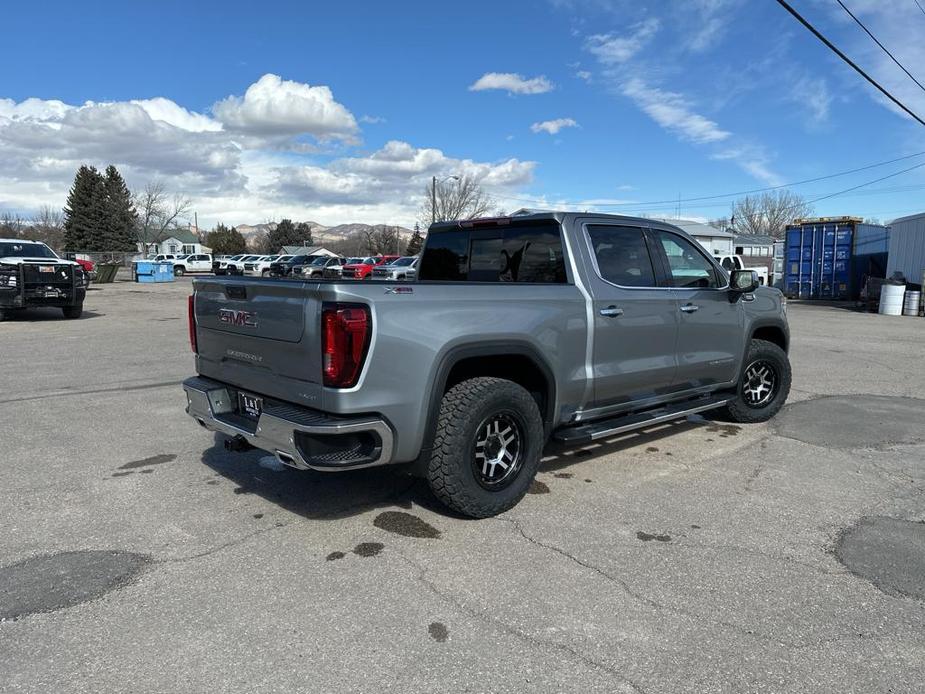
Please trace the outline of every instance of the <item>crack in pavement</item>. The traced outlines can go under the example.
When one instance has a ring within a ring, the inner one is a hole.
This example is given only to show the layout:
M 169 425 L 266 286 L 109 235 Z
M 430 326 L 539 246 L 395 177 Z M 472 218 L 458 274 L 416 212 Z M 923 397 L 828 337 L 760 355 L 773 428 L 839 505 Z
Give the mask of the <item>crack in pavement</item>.
M 504 633 L 517 638 L 533 646 L 565 652 L 574 658 L 586 664 L 604 671 L 613 676 L 639 694 L 646 694 L 646 690 L 639 684 L 611 666 L 594 659 L 578 651 L 569 645 L 564 643 L 539 638 L 513 626 L 492 615 L 480 611 L 470 607 L 452 595 L 444 592 L 432 581 L 427 578 L 427 569 L 400 552 L 394 553 L 418 572 L 416 580 L 421 583 L 440 599 L 448 603 L 464 614 L 479 621 L 491 624 Z
M 660 603 L 631 588 L 627 581 L 611 574 L 600 568 L 583 560 L 556 546 L 545 543 L 527 534 L 519 523 L 511 518 L 496 517 L 490 520 L 503 522 L 513 525 L 520 535 L 531 544 L 553 552 L 574 563 L 597 574 L 609 582 L 616 584 L 630 597 L 640 603 L 655 610 L 661 610 L 694 620 L 728 629 L 744 637 L 750 638 L 787 649 L 806 648 L 812 647 L 817 641 L 796 642 L 788 641 L 720 619 L 713 619 L 685 609 Z M 716 549 L 756 554 L 775 560 L 795 564 L 822 574 L 840 576 L 850 576 L 849 572 L 833 572 L 785 557 L 771 555 L 732 546 L 715 546 Z M 693 546 L 673 545 L 674 549 L 691 549 Z M 659 548 L 664 551 L 673 546 L 665 543 Z
M 0 400 L 0 405 L 54 398 L 107 393 L 115 393 L 139 390 L 153 389 L 176 386 L 182 384 L 183 380 L 175 380 L 171 381 L 167 381 L 125 386 L 119 386 L 108 388 L 101 388 L 81 390 L 70 390 L 36 395 L 4 400 Z

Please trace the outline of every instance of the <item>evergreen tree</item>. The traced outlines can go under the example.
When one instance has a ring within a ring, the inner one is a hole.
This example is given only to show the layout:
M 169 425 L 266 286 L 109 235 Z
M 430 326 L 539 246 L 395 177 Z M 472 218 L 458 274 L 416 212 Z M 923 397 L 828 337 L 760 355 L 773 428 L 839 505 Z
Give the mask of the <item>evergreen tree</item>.
M 97 250 L 130 252 L 136 250 L 138 216 L 133 204 L 132 197 L 121 175 L 115 166 L 111 165 L 106 168 L 105 181 L 105 215 L 103 233 L 100 242 L 101 247 Z
M 408 243 L 406 250 L 406 255 L 419 255 L 423 247 L 424 238 L 421 233 L 420 229 L 420 225 L 416 222 L 413 233 Z
M 83 165 L 78 169 L 64 209 L 65 217 L 64 225 L 65 251 L 83 251 L 102 250 L 97 247 L 102 240 L 105 212 L 105 183 L 103 177 L 95 167 Z
M 299 244 L 303 243 L 308 246 L 314 245 L 310 225 L 304 222 L 300 222 L 296 224 L 295 230 L 296 234 L 299 238 Z
M 246 250 L 246 245 L 244 237 L 234 228 L 227 228 L 223 223 L 219 223 L 206 237 L 206 245 L 211 248 L 213 253 L 217 255 L 234 255 L 242 253 Z
M 270 231 L 267 237 L 266 246 L 274 252 L 287 245 L 302 245 L 303 241 L 311 243 L 310 229 L 307 225 L 301 224 L 298 226 L 294 225 L 290 219 L 283 219 L 277 224 L 276 228 Z M 307 228 L 308 234 L 304 235 Z

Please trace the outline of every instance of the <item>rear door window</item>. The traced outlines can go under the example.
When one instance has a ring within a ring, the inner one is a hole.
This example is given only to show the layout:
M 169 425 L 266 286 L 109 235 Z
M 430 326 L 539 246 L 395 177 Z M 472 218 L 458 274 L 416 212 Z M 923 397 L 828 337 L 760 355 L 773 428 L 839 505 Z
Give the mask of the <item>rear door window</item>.
M 646 242 L 645 233 L 643 228 L 611 225 L 590 225 L 587 227 L 600 276 L 606 281 L 624 287 L 656 287 L 657 283 L 653 263 Z
M 559 222 L 551 221 L 547 223 L 516 224 L 480 229 L 465 229 L 434 232 L 430 234 L 420 261 L 419 278 L 423 280 L 464 280 L 481 282 L 565 283 L 567 279 Z

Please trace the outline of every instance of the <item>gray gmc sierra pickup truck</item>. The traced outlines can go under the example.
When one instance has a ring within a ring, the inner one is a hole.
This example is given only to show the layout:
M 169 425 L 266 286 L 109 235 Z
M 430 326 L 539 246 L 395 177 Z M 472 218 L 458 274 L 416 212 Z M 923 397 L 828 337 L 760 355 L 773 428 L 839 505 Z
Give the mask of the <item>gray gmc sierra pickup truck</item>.
M 683 230 L 654 220 L 586 213 L 549 212 L 436 224 L 429 231 L 415 282 L 393 284 L 343 280 L 271 280 L 255 278 L 198 278 L 189 303 L 190 336 L 198 375 L 184 382 L 189 414 L 204 428 L 228 434 L 228 449 L 261 448 L 298 469 L 341 470 L 388 464 L 408 464 L 446 505 L 471 517 L 485 517 L 510 509 L 524 496 L 539 467 L 542 449 L 550 437 L 566 443 L 583 443 L 716 408 L 736 422 L 761 422 L 775 415 L 788 397 L 791 379 L 785 299 L 778 290 L 759 286 L 753 271 L 726 272 Z

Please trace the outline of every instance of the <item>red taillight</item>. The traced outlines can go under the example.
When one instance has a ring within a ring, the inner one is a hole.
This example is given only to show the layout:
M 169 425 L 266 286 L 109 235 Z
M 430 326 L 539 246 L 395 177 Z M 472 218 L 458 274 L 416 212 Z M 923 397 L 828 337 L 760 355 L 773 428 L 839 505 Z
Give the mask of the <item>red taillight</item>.
M 325 303 L 322 310 L 322 348 L 324 385 L 329 387 L 348 388 L 356 384 L 366 356 L 371 334 L 371 318 L 368 306 L 348 304 Z
M 188 297 L 188 323 L 190 346 L 193 353 L 198 354 L 198 349 L 196 333 L 195 306 L 194 294 Z

